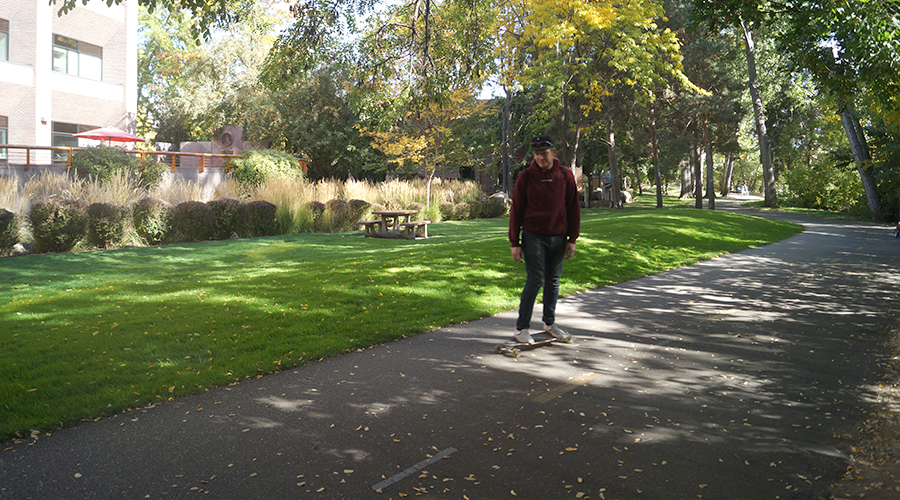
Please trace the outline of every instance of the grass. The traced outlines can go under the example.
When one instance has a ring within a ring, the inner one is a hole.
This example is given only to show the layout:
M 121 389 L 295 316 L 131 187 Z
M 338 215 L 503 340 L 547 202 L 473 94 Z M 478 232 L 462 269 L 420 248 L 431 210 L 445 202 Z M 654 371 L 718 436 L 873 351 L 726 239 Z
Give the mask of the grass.
M 764 200 L 745 202 L 743 206 L 750 208 L 788 213 L 812 217 L 823 218 L 846 221 L 865 222 L 872 222 L 872 217 L 867 208 L 861 210 L 846 212 L 817 209 L 790 206 L 782 205 L 777 208 L 764 207 Z
M 434 224 L 429 239 L 417 241 L 360 238 L 360 233 L 312 234 L 0 259 L 0 439 L 4 440 L 36 430 L 45 431 L 132 407 L 141 406 L 434 329 L 516 308 L 525 272 L 510 259 L 506 218 Z M 655 273 L 783 239 L 800 231 L 800 226 L 721 212 L 676 208 L 662 210 L 633 208 L 619 211 L 585 210 L 576 258 L 567 262 L 560 293 L 570 294 Z

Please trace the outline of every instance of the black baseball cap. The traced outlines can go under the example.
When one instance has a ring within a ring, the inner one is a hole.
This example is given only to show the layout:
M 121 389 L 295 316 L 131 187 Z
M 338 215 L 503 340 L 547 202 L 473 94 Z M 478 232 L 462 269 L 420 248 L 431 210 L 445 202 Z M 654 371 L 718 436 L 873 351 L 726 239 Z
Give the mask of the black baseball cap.
M 532 138 L 531 146 L 532 150 L 543 150 L 555 148 L 552 138 L 548 135 L 540 135 Z

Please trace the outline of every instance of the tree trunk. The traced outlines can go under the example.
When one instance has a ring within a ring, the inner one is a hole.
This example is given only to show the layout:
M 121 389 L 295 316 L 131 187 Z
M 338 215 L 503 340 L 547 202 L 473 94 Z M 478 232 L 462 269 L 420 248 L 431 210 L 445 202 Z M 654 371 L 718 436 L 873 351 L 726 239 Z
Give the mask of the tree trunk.
M 871 160 L 870 153 L 864 133 L 857 120 L 850 105 L 844 104 L 841 109 L 840 115 L 842 124 L 849 141 L 851 149 L 864 190 L 869 208 L 873 218 L 878 218 L 882 217 L 880 199 L 878 195 L 876 182 L 870 168 Z
M 610 200 L 612 208 L 622 208 L 621 200 L 620 175 L 617 161 L 615 141 L 612 116 L 607 111 L 606 130 L 608 151 L 610 170 L 611 194 Z
M 725 197 L 730 193 L 730 189 L 733 182 L 733 155 L 729 153 L 726 155 L 723 170 L 724 170 L 723 177 L 723 187 L 722 196 Z
M 693 167 L 693 163 L 689 160 L 686 165 L 683 161 L 682 163 L 681 172 L 681 190 L 679 198 L 685 198 L 693 192 L 692 171 Z
M 748 67 L 749 86 L 754 112 L 760 152 L 760 159 L 763 170 L 764 198 L 764 207 L 777 207 L 778 205 L 772 157 L 768 139 L 762 100 L 760 96 L 755 61 L 755 48 L 752 33 L 745 20 L 741 18 L 740 23 L 744 36 L 744 43 Z
M 702 123 L 703 129 L 703 138 L 705 153 L 706 179 L 707 183 L 706 190 L 706 195 L 709 199 L 708 204 L 708 208 L 715 211 L 716 194 L 714 188 L 714 168 L 711 142 L 709 137 L 708 116 L 704 114 Z
M 655 105 L 651 104 L 650 111 L 650 124 L 651 146 L 651 153 L 654 170 L 656 190 L 657 208 L 663 208 L 663 196 L 661 182 L 661 177 L 659 161 L 655 109 Z
M 510 142 L 510 126 L 511 104 L 511 96 L 508 89 L 504 87 L 504 91 L 506 96 L 502 113 L 501 128 L 501 160 L 502 164 L 501 171 L 501 188 L 504 193 L 511 195 L 512 190 L 510 185 L 511 157 L 512 148 Z
M 430 208 L 431 194 L 431 190 L 432 182 L 435 176 L 436 168 L 429 168 L 428 156 L 427 153 L 424 157 L 425 168 L 428 173 L 428 178 L 426 186 L 426 209 Z
M 576 124 L 575 141 L 572 149 L 573 149 L 569 167 L 574 173 L 581 157 L 581 143 L 580 143 L 582 128 Z M 590 194 L 589 186 L 583 187 L 584 193 L 584 206 L 588 208 L 590 207 Z M 580 179 L 576 179 L 576 184 L 578 183 Z M 591 180 L 588 179 L 588 185 Z
M 702 209 L 703 207 L 703 195 L 702 154 L 702 146 L 698 143 L 694 145 L 692 153 L 693 171 L 694 192 L 695 202 L 695 208 Z

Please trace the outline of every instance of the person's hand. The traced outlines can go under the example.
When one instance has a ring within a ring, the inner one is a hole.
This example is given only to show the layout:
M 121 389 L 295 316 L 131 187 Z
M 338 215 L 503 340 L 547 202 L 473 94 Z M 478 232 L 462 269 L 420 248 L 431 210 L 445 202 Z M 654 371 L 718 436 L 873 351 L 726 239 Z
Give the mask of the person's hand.
M 565 259 L 567 260 L 575 256 L 576 243 L 574 242 L 568 242 L 566 246 L 566 252 Z
M 511 253 L 512 257 L 517 263 L 521 264 L 522 262 L 522 248 L 519 246 L 515 247 L 511 247 Z

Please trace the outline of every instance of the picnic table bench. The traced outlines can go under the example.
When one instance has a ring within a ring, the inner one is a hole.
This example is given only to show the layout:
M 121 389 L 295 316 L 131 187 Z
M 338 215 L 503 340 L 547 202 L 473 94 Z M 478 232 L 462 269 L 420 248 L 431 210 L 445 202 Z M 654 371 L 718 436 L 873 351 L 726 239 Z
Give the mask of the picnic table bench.
M 427 226 L 431 222 L 426 220 L 412 221 L 410 220 L 413 215 L 418 214 L 418 210 L 381 210 L 371 212 L 380 219 L 365 221 L 360 221 L 359 225 L 365 229 L 364 236 L 387 238 L 402 238 L 406 239 L 427 238 Z

